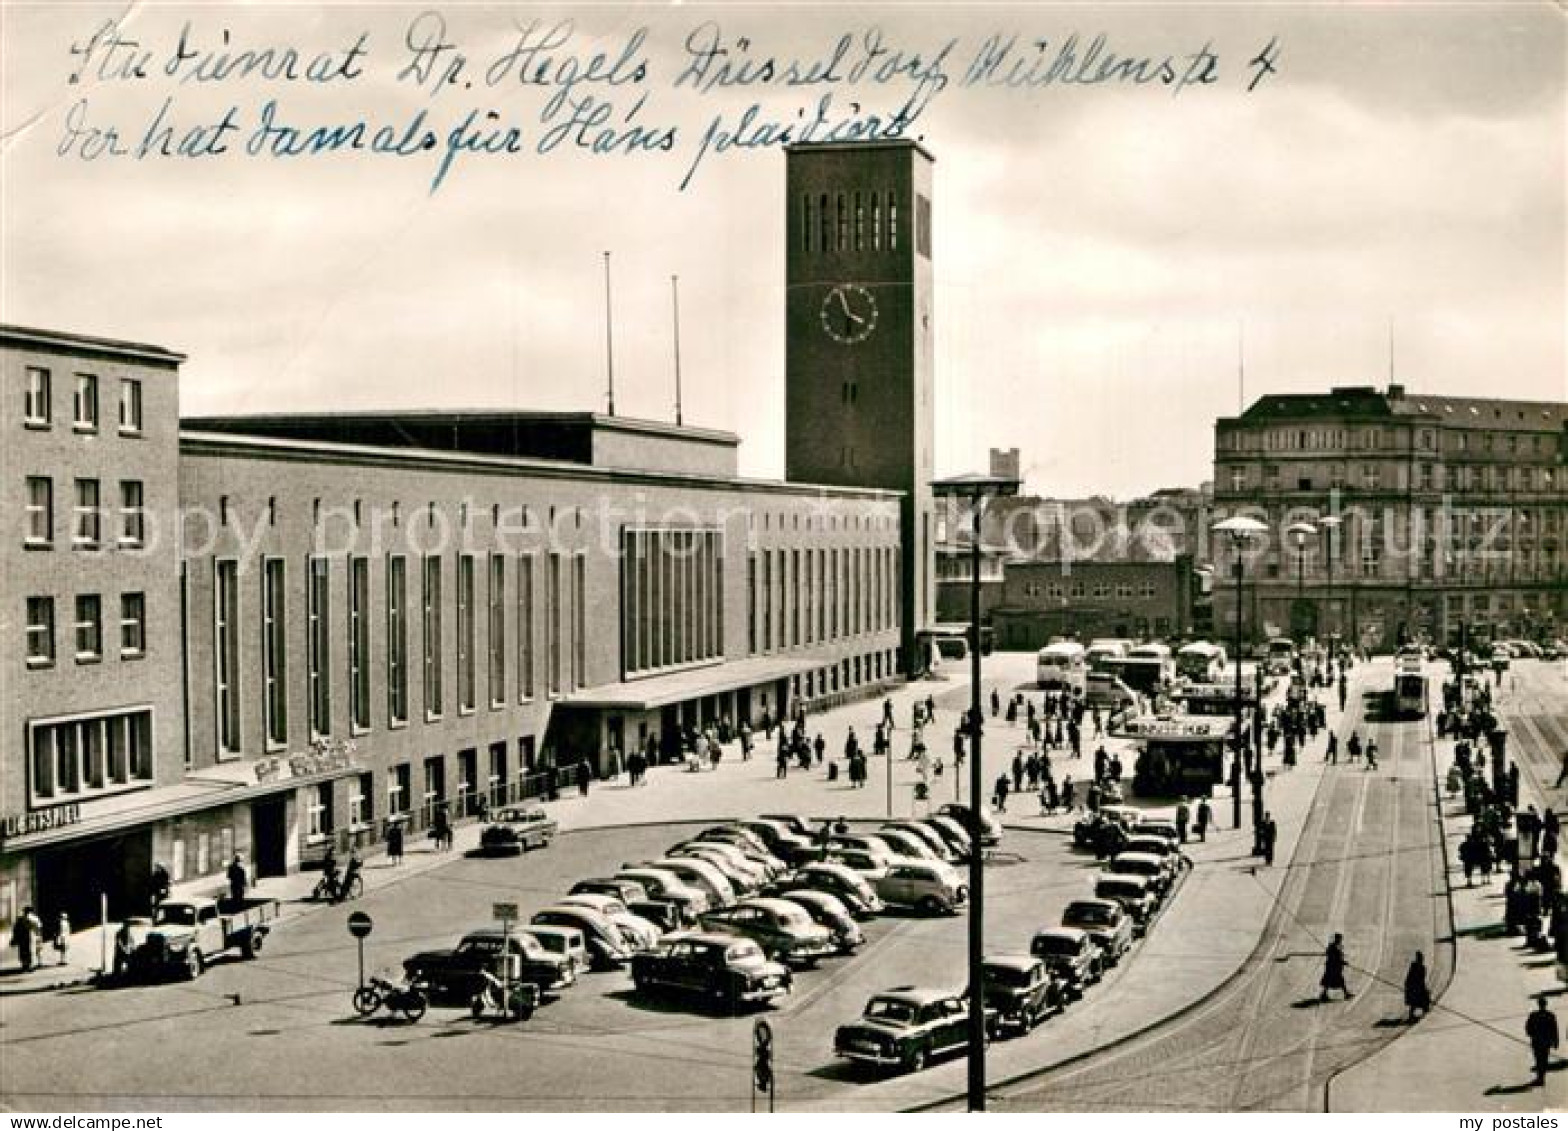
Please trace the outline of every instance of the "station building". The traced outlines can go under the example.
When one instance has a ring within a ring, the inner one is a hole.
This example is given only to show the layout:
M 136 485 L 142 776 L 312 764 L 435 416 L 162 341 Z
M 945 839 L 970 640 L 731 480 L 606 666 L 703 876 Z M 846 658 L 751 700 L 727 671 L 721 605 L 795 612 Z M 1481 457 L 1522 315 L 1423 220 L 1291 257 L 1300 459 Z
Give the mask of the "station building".
M 910 142 L 798 147 L 788 153 L 786 482 L 739 477 L 733 434 L 593 413 L 434 411 L 179 418 L 180 354 L 166 348 L 50 330 L 0 326 L 5 521 L 0 531 L 0 632 L 14 642 L 0 662 L 0 928 L 27 905 L 84 925 L 145 910 L 150 868 L 162 861 L 178 882 L 220 874 L 237 851 L 260 877 L 293 871 L 327 848 L 375 842 L 395 818 L 418 830 L 441 809 L 455 817 L 549 791 L 584 762 L 596 777 L 619 772 L 632 749 L 678 758 L 683 733 L 876 693 L 905 674 L 933 600 L 930 537 L 931 366 L 930 156 Z

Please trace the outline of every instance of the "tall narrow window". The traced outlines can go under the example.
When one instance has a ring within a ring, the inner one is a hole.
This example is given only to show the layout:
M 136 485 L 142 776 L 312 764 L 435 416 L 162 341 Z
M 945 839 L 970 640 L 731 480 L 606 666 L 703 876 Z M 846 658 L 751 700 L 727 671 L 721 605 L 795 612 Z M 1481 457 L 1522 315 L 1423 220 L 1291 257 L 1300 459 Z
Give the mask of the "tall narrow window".
M 561 555 L 553 552 L 549 558 L 547 590 L 547 670 L 548 690 L 551 695 L 559 695 L 562 685 L 562 614 Z
M 24 424 L 33 427 L 49 427 L 52 422 L 51 387 L 51 375 L 49 369 L 38 367 L 27 367 L 24 406 Z
M 120 485 L 120 527 L 117 540 L 122 547 L 142 547 L 145 542 L 145 517 L 143 483 L 137 480 L 121 480 Z
M 458 708 L 460 712 L 472 711 L 475 705 L 475 568 L 473 555 L 463 554 L 458 556 L 457 597 L 457 628 Z
M 52 480 L 47 477 L 28 477 L 26 483 L 27 488 L 25 545 L 43 548 L 53 543 L 53 505 Z
M 123 659 L 135 659 L 146 655 L 146 607 L 144 594 L 139 592 L 121 594 L 120 637 L 120 654 Z
M 870 220 L 871 246 L 873 251 L 880 251 L 882 246 L 882 233 L 881 229 L 882 223 L 881 206 L 878 194 L 872 193 L 870 197 Z
M 573 559 L 573 584 L 572 607 L 573 630 L 572 637 L 572 682 L 574 688 L 586 687 L 586 555 L 580 552 Z
M 307 678 L 310 734 L 313 738 L 331 735 L 330 670 L 330 562 L 326 557 L 313 556 L 308 559 L 307 592 Z
M 824 193 L 819 196 L 819 206 L 818 217 L 820 233 L 820 249 L 824 254 L 830 250 L 830 243 L 831 233 L 830 229 L 829 200 L 828 194 Z
M 753 551 L 749 554 L 747 566 L 747 611 L 748 653 L 756 654 L 758 650 L 757 615 L 758 585 L 758 553 Z
M 98 479 L 76 479 L 75 484 L 76 501 L 74 514 L 73 545 L 82 548 L 97 548 L 101 541 L 101 518 L 99 484 Z
M 492 707 L 502 707 L 505 703 L 506 612 L 505 583 L 505 556 L 493 553 L 490 558 L 488 586 L 488 611 L 487 640 L 489 660 L 488 669 L 490 702 Z
M 841 252 L 847 249 L 847 233 L 848 221 L 845 194 L 839 193 L 836 199 L 836 249 Z
M 801 251 L 809 253 L 812 249 L 812 206 L 810 194 L 806 194 L 802 196 L 801 245 Z
M 891 251 L 896 251 L 898 247 L 898 209 L 897 196 L 895 192 L 889 191 L 887 195 L 888 229 L 887 248 Z
M 74 425 L 80 431 L 96 431 L 99 424 L 99 408 L 97 379 L 95 375 L 87 374 L 77 374 L 74 403 Z
M 864 231 L 864 210 L 862 194 L 857 191 L 854 195 L 854 212 L 853 249 L 858 252 L 863 249 Z
M 424 559 L 422 595 L 422 650 L 424 703 L 427 719 L 439 718 L 444 712 L 443 680 L 442 583 L 441 558 L 432 554 Z
M 214 635 L 216 736 L 220 753 L 237 753 L 241 750 L 239 700 L 239 684 L 238 563 L 233 560 L 217 560 L 215 564 L 214 601 Z
M 773 551 L 764 549 L 761 553 L 762 629 L 762 647 L 764 652 L 773 650 L 773 630 L 772 626 L 773 600 L 772 569 Z
M 354 557 L 349 561 L 348 613 L 350 727 L 358 732 L 370 729 L 370 639 L 369 560 L 364 557 Z
M 138 435 L 143 431 L 142 385 L 139 379 L 123 378 L 120 383 L 119 417 L 118 426 L 121 434 Z
M 386 562 L 387 608 L 387 686 L 389 723 L 394 726 L 406 723 L 408 718 L 407 625 L 407 592 L 406 559 L 403 555 L 389 555 Z
M 534 653 L 534 560 L 532 555 L 519 555 L 517 583 L 518 617 L 517 637 L 518 641 L 519 695 L 521 702 L 531 700 L 535 694 Z
M 55 662 L 55 624 L 54 601 L 53 597 L 28 597 L 26 603 L 26 662 L 28 667 L 49 667 Z
M 269 747 L 281 747 L 287 744 L 287 660 L 285 562 L 280 558 L 268 558 L 263 561 L 262 601 L 263 697 L 265 736 Z

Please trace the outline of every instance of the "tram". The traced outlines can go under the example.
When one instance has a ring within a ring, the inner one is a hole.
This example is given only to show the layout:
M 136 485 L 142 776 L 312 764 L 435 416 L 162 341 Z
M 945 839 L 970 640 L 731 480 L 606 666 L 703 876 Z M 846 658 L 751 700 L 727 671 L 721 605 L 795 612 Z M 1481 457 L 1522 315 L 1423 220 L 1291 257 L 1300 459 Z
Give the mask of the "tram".
M 1419 664 L 1413 667 L 1403 666 L 1396 671 L 1392 696 L 1394 713 L 1396 718 L 1426 718 L 1429 707 L 1429 690 L 1427 676 L 1419 670 Z
M 1112 731 L 1113 736 L 1134 739 L 1140 745 L 1132 782 L 1137 793 L 1149 795 L 1180 796 L 1205 795 L 1223 781 L 1224 751 L 1231 726 L 1230 719 L 1216 716 L 1143 716 L 1125 720 Z

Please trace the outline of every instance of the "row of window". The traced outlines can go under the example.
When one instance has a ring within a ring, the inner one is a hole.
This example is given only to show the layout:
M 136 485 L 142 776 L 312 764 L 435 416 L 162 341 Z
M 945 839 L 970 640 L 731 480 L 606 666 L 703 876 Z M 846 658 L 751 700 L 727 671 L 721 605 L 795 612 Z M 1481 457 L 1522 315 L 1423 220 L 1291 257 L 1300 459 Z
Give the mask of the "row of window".
M 624 530 L 622 538 L 622 671 L 629 676 L 720 658 L 724 655 L 723 574 L 724 539 L 720 530 L 655 530 Z
M 805 194 L 802 198 L 802 216 L 801 239 L 803 252 L 897 251 L 899 236 L 899 206 L 897 192 L 889 190 L 884 193 L 869 193 Z
M 74 479 L 74 487 L 70 539 L 73 549 L 98 549 L 103 545 L 103 511 L 100 481 L 95 478 Z M 50 477 L 31 476 L 26 478 L 24 545 L 35 549 L 52 548 L 55 541 L 54 483 Z M 145 546 L 146 530 L 144 488 L 141 480 L 120 480 L 118 519 L 115 534 L 115 542 L 126 549 Z
M 53 426 L 54 419 L 51 370 L 43 367 L 27 367 L 24 391 L 23 425 L 32 428 L 48 428 Z M 99 381 L 98 375 L 78 372 L 75 376 L 72 404 L 72 426 L 76 431 L 97 432 L 100 426 Z M 122 435 L 140 435 L 143 431 L 142 381 L 134 378 L 121 378 L 119 383 L 118 430 Z
M 34 596 L 26 598 L 26 666 L 31 669 L 50 668 L 56 663 L 56 604 L 53 596 Z M 100 594 L 79 594 L 74 597 L 73 641 L 75 662 L 79 664 L 98 663 L 104 658 L 104 619 L 103 600 Z M 140 659 L 147 654 L 147 614 L 145 596 L 142 592 L 126 592 L 119 595 L 119 658 L 124 659 Z
M 1371 450 L 1402 451 L 1399 431 L 1386 427 L 1345 428 L 1303 428 L 1288 426 L 1264 430 L 1230 431 L 1222 435 L 1220 448 L 1229 451 L 1320 451 Z M 1455 428 L 1443 430 L 1448 451 L 1543 456 L 1554 451 L 1559 441 L 1556 436 L 1546 433 L 1525 434 Z M 1434 451 L 1439 449 L 1438 433 L 1432 429 L 1420 429 L 1414 436 L 1419 450 Z
M 58 803 L 110 792 L 153 781 L 152 711 L 146 708 L 29 724 L 29 751 L 30 801 Z
M 1118 598 L 1127 599 L 1139 598 L 1147 600 L 1157 597 L 1160 590 L 1154 581 L 1146 580 L 1139 583 L 1125 582 L 1112 583 L 1101 581 L 1090 584 L 1080 578 L 1069 581 L 1056 581 L 1047 583 L 1029 582 L 1023 586 L 1027 597 L 1046 597 L 1055 599 L 1070 598 L 1080 599 L 1090 597 L 1098 599 Z
M 796 647 L 897 627 L 899 552 L 897 546 L 760 550 L 750 553 L 747 584 L 748 648 L 751 655 Z
M 1561 483 L 1568 484 L 1557 476 L 1553 468 L 1492 465 L 1437 465 L 1423 463 L 1416 465 L 1412 487 L 1420 490 L 1481 491 L 1551 491 Z M 1345 464 L 1333 464 L 1316 477 L 1292 468 L 1293 484 L 1286 489 L 1305 491 L 1344 488 L 1353 473 Z M 1366 464 L 1361 466 L 1358 485 L 1365 490 L 1403 489 L 1406 485 L 1398 469 L 1405 465 L 1385 464 Z M 1243 492 L 1256 482 L 1251 468 L 1233 465 L 1229 470 L 1230 491 L 1236 493 Z M 1266 463 L 1262 468 L 1261 483 L 1266 490 L 1281 489 L 1281 467 Z
M 335 582 L 333 559 L 312 555 L 305 562 L 305 705 L 311 739 L 333 733 L 334 653 L 341 647 L 346 664 L 349 726 L 355 734 L 372 728 L 371 670 L 377 656 L 372 638 L 380 625 L 388 726 L 407 724 L 410 704 L 410 633 L 417 630 L 421 644 L 419 679 L 426 721 L 441 719 L 448 707 L 447 644 L 455 642 L 456 708 L 461 714 L 476 710 L 478 691 L 479 619 L 484 617 L 488 703 L 495 710 L 509 702 L 508 660 L 515 655 L 515 699 L 525 703 L 535 698 L 535 554 L 456 555 L 450 593 L 444 559 L 436 554 L 418 559 L 417 626 L 410 623 L 411 580 L 405 555 L 387 555 L 381 573 L 383 603 L 373 606 L 370 558 L 348 557 L 343 582 Z M 586 685 L 586 556 L 552 553 L 544 557 L 544 686 L 551 697 Z M 221 558 L 214 562 L 214 653 L 216 736 L 219 751 L 233 755 L 243 751 L 242 712 L 243 693 L 241 582 L 237 561 Z M 271 749 L 287 745 L 291 696 L 287 670 L 289 602 L 285 558 L 265 558 L 261 570 L 259 649 L 264 738 Z M 342 584 L 344 613 L 334 613 L 334 587 Z M 479 568 L 485 562 L 484 608 L 479 605 Z M 514 653 L 508 641 L 508 625 L 515 620 Z M 449 636 L 445 621 L 450 611 L 456 630 Z

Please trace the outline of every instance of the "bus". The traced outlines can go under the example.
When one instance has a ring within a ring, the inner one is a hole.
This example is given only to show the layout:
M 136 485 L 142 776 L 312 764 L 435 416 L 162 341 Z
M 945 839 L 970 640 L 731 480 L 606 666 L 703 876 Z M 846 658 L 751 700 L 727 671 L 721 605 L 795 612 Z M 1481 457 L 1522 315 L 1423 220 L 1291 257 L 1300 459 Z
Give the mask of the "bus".
M 1087 667 L 1085 646 L 1076 642 L 1060 642 L 1049 645 L 1040 651 L 1037 657 L 1037 683 L 1042 688 L 1061 687 L 1079 691 L 1084 690 Z
M 1176 675 L 1196 683 L 1211 683 L 1227 666 L 1227 652 L 1221 645 L 1200 641 L 1187 644 L 1179 649 L 1176 655 Z
M 1107 671 L 1106 661 L 1125 657 L 1133 645 L 1132 641 L 1119 638 L 1098 638 L 1091 641 L 1086 652 L 1087 662 L 1091 671 Z
M 1185 796 L 1205 795 L 1223 781 L 1224 753 L 1232 723 L 1228 718 L 1161 715 L 1129 718 L 1112 728 L 1113 737 L 1131 738 L 1140 745 L 1134 772 L 1134 788 L 1140 795 Z
M 1156 642 L 1149 642 L 1135 645 L 1127 654 L 1128 659 L 1133 660 L 1159 663 L 1160 683 L 1169 682 L 1175 678 L 1175 662 L 1172 650 L 1168 645 Z

